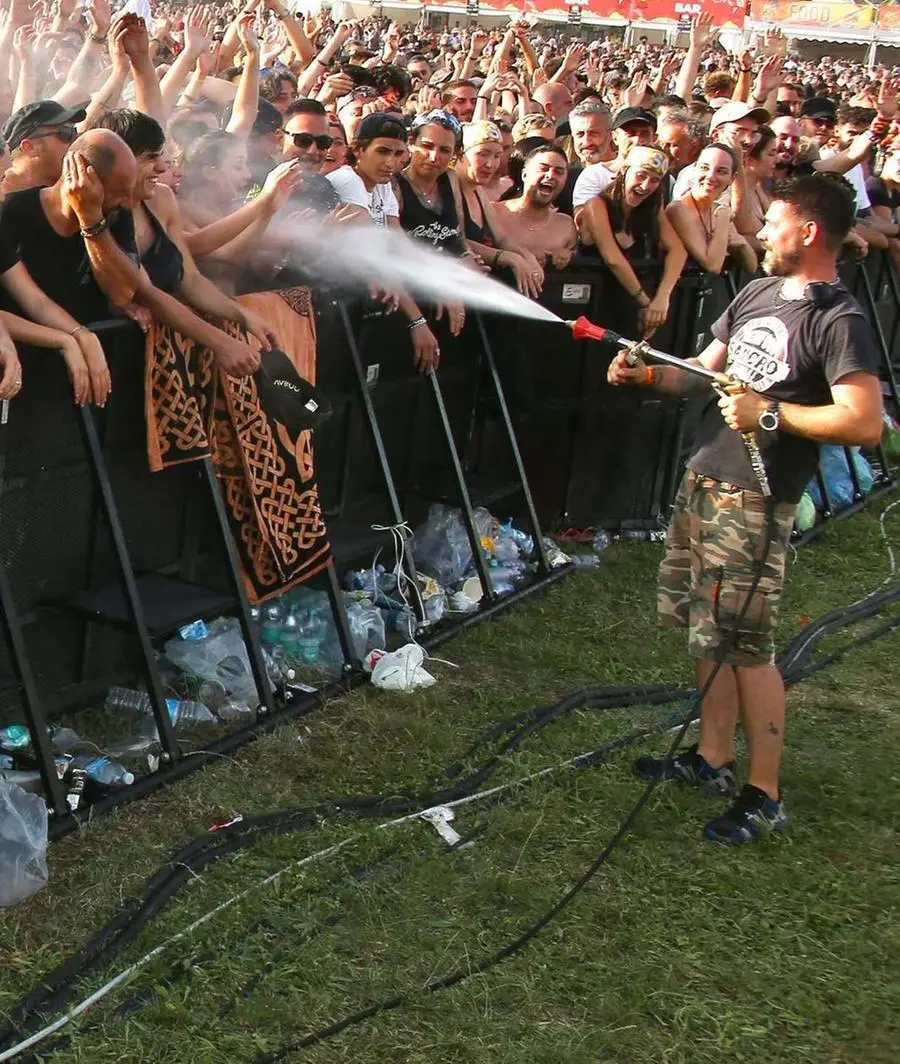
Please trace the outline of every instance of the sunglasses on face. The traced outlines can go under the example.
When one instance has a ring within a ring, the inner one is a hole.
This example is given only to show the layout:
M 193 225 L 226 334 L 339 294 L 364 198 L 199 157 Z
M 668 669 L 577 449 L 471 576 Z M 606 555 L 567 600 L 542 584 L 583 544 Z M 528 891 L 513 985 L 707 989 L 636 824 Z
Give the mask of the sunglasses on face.
M 52 137 L 56 137 L 65 143 L 72 143 L 77 135 L 77 128 L 73 125 L 60 125 L 42 133 L 36 133 L 27 138 L 31 140 L 40 139 L 44 139 Z
M 314 143 L 319 150 L 324 151 L 328 150 L 334 142 L 334 138 L 327 134 L 315 136 L 304 132 L 292 133 L 286 130 L 282 130 L 284 134 L 291 139 L 295 147 L 300 150 L 308 150 Z

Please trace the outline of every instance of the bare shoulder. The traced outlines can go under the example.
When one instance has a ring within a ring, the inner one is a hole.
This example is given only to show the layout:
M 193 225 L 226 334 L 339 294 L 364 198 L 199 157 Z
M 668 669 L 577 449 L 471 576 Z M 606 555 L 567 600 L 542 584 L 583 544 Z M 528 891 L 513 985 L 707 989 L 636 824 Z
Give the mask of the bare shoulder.
M 178 220 L 180 215 L 178 202 L 171 188 L 165 185 L 157 184 L 148 202 L 148 206 L 167 229 L 169 224 Z

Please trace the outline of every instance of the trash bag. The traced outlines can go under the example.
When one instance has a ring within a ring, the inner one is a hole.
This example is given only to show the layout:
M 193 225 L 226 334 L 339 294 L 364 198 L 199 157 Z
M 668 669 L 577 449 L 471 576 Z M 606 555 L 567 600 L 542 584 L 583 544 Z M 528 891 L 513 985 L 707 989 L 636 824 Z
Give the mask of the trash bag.
M 813 500 L 808 492 L 804 492 L 797 506 L 795 517 L 795 526 L 799 532 L 804 532 L 812 528 L 816 522 L 816 509 Z
M 47 808 L 42 796 L 26 793 L 22 788 L 0 778 L 0 906 L 11 906 L 17 904 L 44 886 L 48 878 L 46 855 L 48 839 Z
M 870 492 L 874 483 L 874 473 L 871 466 L 858 447 L 845 448 L 839 445 L 822 445 L 820 449 L 820 470 L 834 510 L 839 511 L 845 509 L 854 503 L 854 487 L 847 456 L 847 452 L 853 455 L 853 460 L 861 492 L 864 496 Z M 825 505 L 817 480 L 813 478 L 807 490 L 818 510 L 825 510 Z
M 186 640 L 177 637 L 169 640 L 165 645 L 166 658 L 183 671 L 204 680 L 218 680 L 234 698 L 252 707 L 258 705 L 260 701 L 250 667 L 249 659 L 237 618 L 219 618 L 208 625 L 208 635 L 202 638 Z
M 412 542 L 413 555 L 419 569 L 435 577 L 441 586 L 447 588 L 456 587 L 473 568 L 474 560 L 466 528 L 459 509 L 435 502 L 430 508 L 427 520 L 415 533 Z M 487 537 L 496 524 L 487 509 L 479 508 L 474 511 L 476 530 L 479 537 Z
M 393 652 L 385 654 L 379 658 L 372 671 L 371 678 L 372 684 L 380 689 L 408 693 L 420 687 L 429 687 L 436 682 L 435 678 L 423 668 L 424 650 L 419 644 L 410 643 Z

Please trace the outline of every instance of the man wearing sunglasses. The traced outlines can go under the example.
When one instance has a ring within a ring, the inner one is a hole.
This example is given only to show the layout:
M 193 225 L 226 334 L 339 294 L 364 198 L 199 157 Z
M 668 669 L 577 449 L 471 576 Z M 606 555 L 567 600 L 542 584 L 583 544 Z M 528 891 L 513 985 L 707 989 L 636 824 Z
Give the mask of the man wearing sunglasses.
M 52 185 L 60 178 L 64 157 L 69 146 L 77 135 L 76 125 L 86 118 L 86 104 L 66 109 L 53 100 L 43 100 L 26 105 L 14 113 L 3 126 L 2 133 L 12 155 L 12 162 L 3 180 L 3 192 L 7 193 L 42 186 Z
M 300 174 L 291 197 L 291 207 L 311 207 L 318 213 L 327 213 L 339 205 L 340 199 L 332 186 L 319 172 L 324 163 L 327 150 L 331 147 L 333 139 L 329 130 L 327 114 L 324 105 L 319 101 L 312 99 L 298 99 L 286 109 L 283 132 L 282 161 L 296 160 Z

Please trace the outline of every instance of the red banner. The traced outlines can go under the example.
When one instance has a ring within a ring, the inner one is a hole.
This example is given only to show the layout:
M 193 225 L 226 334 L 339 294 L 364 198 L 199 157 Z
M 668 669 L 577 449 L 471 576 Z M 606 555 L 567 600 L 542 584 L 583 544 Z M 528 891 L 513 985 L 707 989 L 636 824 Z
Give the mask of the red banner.
M 710 13 L 714 25 L 723 27 L 728 26 L 739 28 L 743 26 L 745 15 L 745 4 L 739 0 L 698 0 L 691 2 L 684 0 L 631 0 L 631 20 L 636 21 L 651 21 L 658 20 L 677 21 L 683 18 L 693 18 L 703 12 Z

